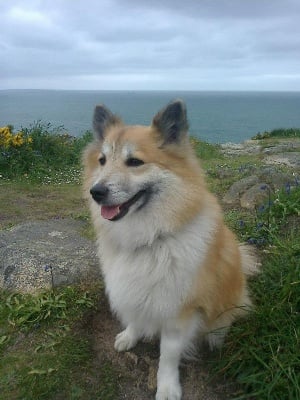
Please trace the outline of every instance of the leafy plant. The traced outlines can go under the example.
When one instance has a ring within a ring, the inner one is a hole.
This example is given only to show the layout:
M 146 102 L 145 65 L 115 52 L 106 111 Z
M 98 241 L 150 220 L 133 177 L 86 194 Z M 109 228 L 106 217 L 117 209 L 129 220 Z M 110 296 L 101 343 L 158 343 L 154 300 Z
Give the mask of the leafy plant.
M 87 143 L 91 140 L 92 136 L 91 132 L 86 132 L 82 137 L 76 138 L 71 136 L 61 127 L 54 128 L 49 124 L 45 124 L 39 121 L 27 128 L 23 128 L 20 132 L 13 134 L 13 129 L 11 126 L 0 128 L 0 173 L 2 177 L 6 179 L 19 178 L 30 178 L 37 181 L 44 181 L 55 174 L 56 176 L 60 174 L 69 176 L 69 170 L 80 170 L 81 151 Z
M 2 294 L 3 299 L 0 308 L 0 315 L 2 320 L 6 320 L 12 327 L 25 328 L 29 328 L 36 327 L 45 322 L 63 320 L 70 315 L 70 311 L 72 308 L 83 309 L 93 307 L 93 299 L 90 297 L 88 292 L 80 293 L 74 288 L 69 287 L 60 292 L 50 291 L 36 295 L 16 293 L 12 293 L 5 296 L 5 293 Z

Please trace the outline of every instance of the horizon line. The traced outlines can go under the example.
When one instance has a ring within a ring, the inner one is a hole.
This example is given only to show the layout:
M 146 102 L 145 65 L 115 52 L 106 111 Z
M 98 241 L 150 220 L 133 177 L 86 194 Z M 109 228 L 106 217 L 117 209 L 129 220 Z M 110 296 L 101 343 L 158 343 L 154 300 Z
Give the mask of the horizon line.
M 64 89 L 42 88 L 9 88 L 1 89 L 0 87 L 0 92 L 9 91 L 53 91 L 51 92 L 60 91 L 66 91 L 97 92 L 157 92 L 207 92 L 211 92 L 220 93 L 224 92 L 237 93 L 246 93 L 244 92 L 253 93 L 300 93 L 300 90 L 296 90 L 268 89 L 259 90 L 255 89 Z

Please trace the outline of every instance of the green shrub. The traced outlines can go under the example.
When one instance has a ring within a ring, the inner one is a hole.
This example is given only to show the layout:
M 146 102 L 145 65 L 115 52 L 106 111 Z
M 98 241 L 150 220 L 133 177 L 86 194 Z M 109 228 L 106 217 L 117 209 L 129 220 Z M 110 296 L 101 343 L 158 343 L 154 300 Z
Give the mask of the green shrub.
M 275 129 L 269 132 L 267 131 L 260 133 L 251 138 L 254 140 L 259 140 L 273 138 L 300 138 L 300 128 L 288 128 L 286 129 L 282 128 L 278 128 L 280 129 Z
M 45 124 L 39 121 L 27 128 L 23 128 L 19 133 L 13 133 L 13 129 L 11 126 L 0 128 L 0 173 L 4 179 L 18 178 L 30 176 L 38 180 L 42 180 L 44 176 L 60 171 L 66 171 L 71 167 L 79 169 L 82 149 L 92 138 L 92 132 L 86 132 L 83 136 L 78 138 L 70 136 L 62 127 L 53 128 L 50 124 Z

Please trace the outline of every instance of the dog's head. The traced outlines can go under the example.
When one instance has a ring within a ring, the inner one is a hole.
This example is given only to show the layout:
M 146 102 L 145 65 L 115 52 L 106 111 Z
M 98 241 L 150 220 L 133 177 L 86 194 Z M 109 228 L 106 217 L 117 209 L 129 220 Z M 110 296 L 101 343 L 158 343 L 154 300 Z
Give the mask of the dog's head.
M 134 220 L 135 226 L 140 220 L 145 224 L 150 223 L 168 218 L 174 222 L 180 218 L 187 219 L 199 206 L 199 202 L 195 205 L 195 196 L 197 184 L 197 178 L 203 179 L 190 147 L 188 136 L 188 124 L 185 104 L 180 100 L 175 100 L 156 114 L 150 126 L 126 126 L 122 121 L 103 105 L 99 105 L 95 109 L 93 122 L 95 134 L 95 140 L 85 159 L 93 158 L 93 166 L 90 173 L 90 193 L 93 199 L 101 208 L 101 215 L 105 220 L 112 221 Z M 186 189 L 189 183 L 193 186 L 191 190 Z M 86 169 L 90 161 L 86 160 Z

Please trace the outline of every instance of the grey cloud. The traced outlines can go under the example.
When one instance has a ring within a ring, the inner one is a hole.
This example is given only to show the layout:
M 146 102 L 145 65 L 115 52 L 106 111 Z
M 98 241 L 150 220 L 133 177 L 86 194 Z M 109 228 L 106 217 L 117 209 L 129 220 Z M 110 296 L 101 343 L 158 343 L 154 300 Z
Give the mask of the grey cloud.
M 300 38 L 299 16 L 300 4 L 299 0 L 253 0 L 249 1 L 233 0 L 185 0 L 123 0 L 50 0 L 39 1 L 35 0 L 12 0 L 8 2 L 0 2 L 2 21 L 0 28 L 0 58 L 0 86 L 7 87 L 18 84 L 24 87 L 36 87 L 48 81 L 55 82 L 58 88 L 65 84 L 76 88 L 86 83 L 87 88 L 105 84 L 114 89 L 133 85 L 137 88 L 166 88 L 174 86 L 199 89 L 252 89 L 254 82 L 261 82 L 265 89 L 289 87 L 292 79 L 295 84 L 291 87 L 300 89 L 299 70 Z
M 285 15 L 291 16 L 291 13 L 295 14 L 299 13 L 300 5 L 298 0 L 248 0 L 188 0 L 183 1 L 181 0 L 151 0 L 151 2 L 147 0 L 127 0 L 126 4 L 139 8 L 149 9 L 164 10 L 168 11 L 171 15 L 176 14 L 192 16 L 194 18 L 225 19 L 263 19 L 278 16 L 282 17 Z M 122 0 L 117 0 L 120 7 L 125 3 Z

